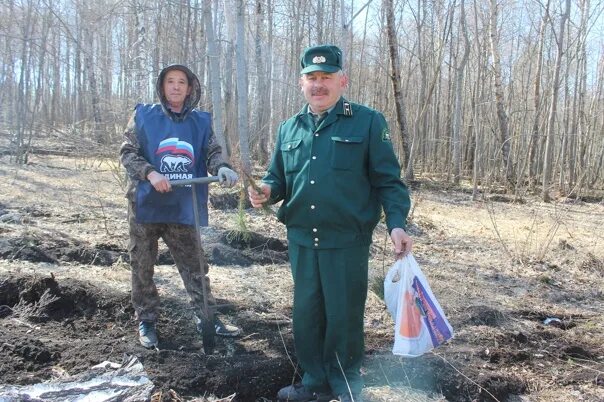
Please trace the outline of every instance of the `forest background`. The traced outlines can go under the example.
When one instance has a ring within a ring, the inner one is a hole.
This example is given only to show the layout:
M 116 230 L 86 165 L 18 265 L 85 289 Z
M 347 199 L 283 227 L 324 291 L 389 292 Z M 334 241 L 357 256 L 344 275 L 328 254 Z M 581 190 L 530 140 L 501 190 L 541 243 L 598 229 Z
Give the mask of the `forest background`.
M 122 0 L 1 0 L 0 7 L 0 129 L 10 135 L 12 160 L 18 164 L 27 163 L 30 152 L 43 152 L 41 139 L 52 136 L 62 142 L 65 152 L 116 154 L 126 122 L 136 102 L 155 102 L 154 85 L 157 74 L 167 64 L 180 63 L 190 66 L 201 78 L 203 90 L 200 108 L 213 112 L 215 133 L 236 166 L 247 171 L 264 168 L 269 160 L 278 123 L 298 111 L 304 102 L 298 87 L 299 57 L 305 46 L 330 42 L 343 48 L 346 71 L 351 78 L 346 97 L 382 111 L 388 119 L 405 178 L 410 181 L 424 175 L 447 183 L 473 183 L 475 198 L 480 188 L 503 187 L 519 198 L 531 191 L 547 201 L 552 197 L 598 195 L 603 186 L 604 138 L 604 2 L 584 0 L 539 1 L 401 0 L 182 0 L 160 1 Z

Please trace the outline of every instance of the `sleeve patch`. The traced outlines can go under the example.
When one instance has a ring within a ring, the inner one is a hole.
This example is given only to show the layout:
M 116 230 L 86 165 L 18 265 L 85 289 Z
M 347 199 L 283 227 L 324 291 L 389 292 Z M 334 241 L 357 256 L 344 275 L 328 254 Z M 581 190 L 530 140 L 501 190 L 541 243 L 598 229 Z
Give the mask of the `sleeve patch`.
M 391 141 L 391 138 L 390 131 L 387 126 L 383 130 L 381 135 L 382 141 Z

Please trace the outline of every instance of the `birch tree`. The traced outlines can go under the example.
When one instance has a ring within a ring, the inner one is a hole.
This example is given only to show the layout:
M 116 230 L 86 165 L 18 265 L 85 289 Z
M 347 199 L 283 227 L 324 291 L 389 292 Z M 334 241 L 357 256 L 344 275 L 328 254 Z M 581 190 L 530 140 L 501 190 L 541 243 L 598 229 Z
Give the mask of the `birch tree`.
M 251 176 L 251 157 L 249 144 L 248 117 L 248 89 L 245 36 L 245 0 L 236 0 L 237 19 L 236 30 L 236 65 L 237 87 L 237 100 L 238 118 L 239 144 L 241 163 L 243 171 Z
M 394 14 L 393 0 L 384 0 L 383 5 L 385 9 L 390 66 L 390 74 L 394 96 L 396 116 L 399 129 L 399 133 L 403 149 L 403 158 L 402 165 L 408 173 L 405 177 L 409 180 L 413 180 L 413 169 L 410 157 L 409 136 L 406 118 L 406 110 L 402 92 L 400 85 L 401 80 L 399 55 L 398 50 L 398 42 L 396 36 Z
M 560 19 L 559 30 L 556 37 L 557 49 L 552 88 L 552 93 L 550 103 L 547 132 L 547 138 L 544 162 L 542 190 L 542 199 L 546 202 L 550 201 L 550 182 L 553 170 L 555 125 L 558 97 L 560 82 L 560 72 L 563 54 L 563 43 L 565 26 L 570 14 L 570 0 L 565 0 L 565 7 Z
M 513 184 L 514 177 L 514 173 L 512 157 L 510 150 L 511 144 L 509 129 L 508 116 L 505 107 L 504 91 L 502 82 L 501 61 L 499 46 L 498 17 L 499 11 L 499 7 L 496 0 L 490 0 L 490 17 L 489 22 L 491 51 L 493 67 L 494 91 L 494 95 L 497 113 L 497 118 L 499 126 L 499 132 L 501 155 L 503 162 L 505 173 L 505 178 L 509 184 Z
M 210 67 L 208 72 L 209 76 L 209 83 L 211 86 L 211 98 L 213 122 L 213 128 L 216 139 L 224 151 L 225 156 L 229 156 L 223 131 L 222 104 L 222 96 L 220 61 L 219 63 L 217 46 L 212 18 L 211 1 L 203 1 L 203 17 L 207 40 L 207 55 Z
M 543 50 L 547 23 L 549 19 L 549 14 L 550 0 L 547 0 L 541 21 L 539 31 L 539 35 L 537 55 L 537 69 L 535 75 L 534 81 L 533 100 L 534 114 L 531 132 L 531 137 L 529 145 L 529 154 L 528 158 L 529 170 L 529 181 L 532 187 L 536 184 L 537 168 L 537 159 L 536 161 L 539 139 L 539 131 L 541 112 L 541 102 L 542 104 L 541 93 L 542 69 L 543 63 Z
M 462 106 L 462 94 L 464 86 L 464 78 L 465 68 L 469 56 L 470 48 L 470 42 L 468 36 L 466 23 L 465 0 L 461 0 L 460 9 L 460 26 L 464 41 L 464 51 L 459 64 L 456 69 L 455 84 L 455 97 L 454 118 L 452 138 L 453 152 L 452 151 L 453 171 L 453 180 L 454 184 L 458 185 L 460 181 L 461 159 L 461 136 Z

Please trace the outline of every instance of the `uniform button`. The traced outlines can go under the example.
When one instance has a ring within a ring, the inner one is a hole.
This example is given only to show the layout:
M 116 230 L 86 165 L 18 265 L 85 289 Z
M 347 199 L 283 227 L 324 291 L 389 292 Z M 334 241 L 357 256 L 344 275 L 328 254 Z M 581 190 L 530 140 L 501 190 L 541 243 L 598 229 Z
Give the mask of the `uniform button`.
M 316 181 L 312 180 L 311 179 L 310 184 L 315 184 L 315 182 Z
M 288 145 L 288 149 L 291 149 L 291 145 L 292 144 Z
M 317 133 L 315 133 L 315 137 L 318 137 L 320 135 Z
M 313 245 L 316 247 L 318 247 L 318 244 L 316 243 Z
M 314 241 L 317 242 L 319 241 L 319 238 L 314 238 Z
M 310 207 L 311 209 L 315 209 L 315 205 L 311 205 Z
M 347 140 L 346 138 L 345 142 L 349 142 L 348 138 Z
M 312 159 L 315 160 L 318 158 L 316 156 L 312 156 Z
M 317 228 L 313 228 L 312 231 L 316 233 L 317 232 Z

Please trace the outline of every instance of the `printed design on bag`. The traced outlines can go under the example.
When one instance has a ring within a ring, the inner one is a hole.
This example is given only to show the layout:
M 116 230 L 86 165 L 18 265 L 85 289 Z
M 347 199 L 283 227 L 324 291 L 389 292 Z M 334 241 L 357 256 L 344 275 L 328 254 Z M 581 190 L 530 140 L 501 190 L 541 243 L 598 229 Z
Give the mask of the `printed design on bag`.
M 445 319 L 436 307 L 432 299 L 430 298 L 421 282 L 416 275 L 413 279 L 412 286 L 416 294 L 416 301 L 418 308 L 421 308 L 424 322 L 429 331 L 432 343 L 435 347 L 441 344 L 452 337 L 451 332 L 447 324 Z
M 422 315 L 415 301 L 416 298 L 415 291 L 406 290 L 402 297 L 405 298 L 401 301 L 401 305 L 403 308 L 399 331 L 400 335 L 407 338 L 416 338 L 420 336 L 422 328 Z

